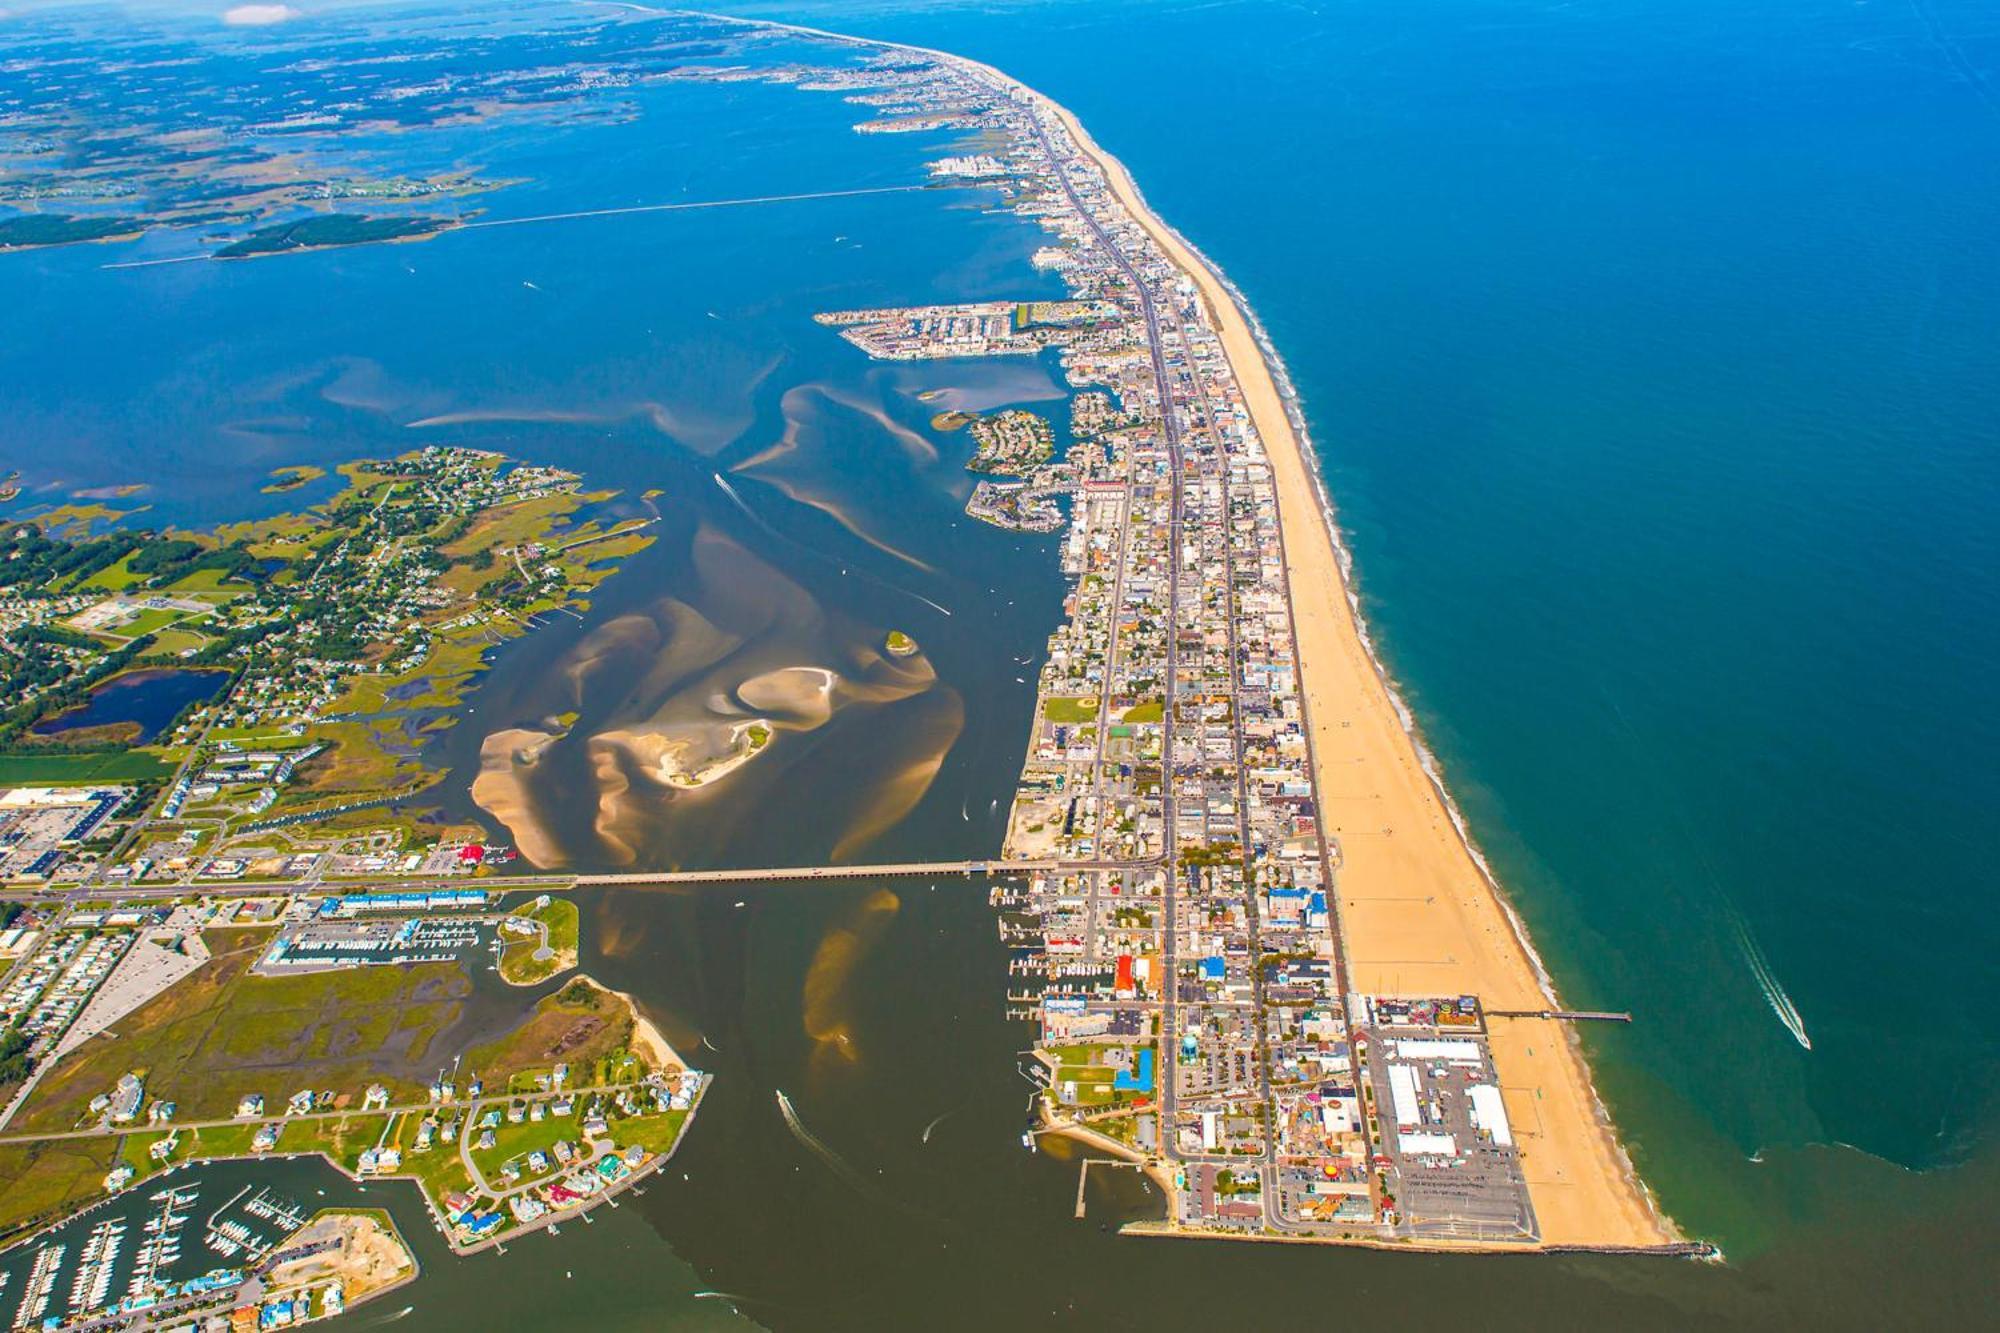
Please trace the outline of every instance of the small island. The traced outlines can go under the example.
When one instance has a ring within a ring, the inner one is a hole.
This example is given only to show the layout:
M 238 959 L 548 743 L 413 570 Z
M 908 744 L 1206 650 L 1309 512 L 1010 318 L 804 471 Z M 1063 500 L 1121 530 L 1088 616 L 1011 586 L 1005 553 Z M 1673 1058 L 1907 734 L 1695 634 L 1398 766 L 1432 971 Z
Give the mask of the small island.
M 450 218 L 415 216 L 371 216 L 335 212 L 261 227 L 215 251 L 217 259 L 238 259 L 298 251 L 396 241 L 428 239 L 458 224 Z
M 312 465 L 291 465 L 276 469 L 270 474 L 272 480 L 261 489 L 261 493 L 270 494 L 290 492 L 327 475 L 324 468 Z
M 979 417 L 969 428 L 978 450 L 965 467 L 972 472 L 1025 475 L 1054 456 L 1053 428 L 1045 417 L 1024 409 L 1010 409 L 989 417 Z
M 919 650 L 919 645 L 915 639 L 902 630 L 890 630 L 885 641 L 885 651 L 891 656 L 897 658 L 907 658 L 915 655 Z

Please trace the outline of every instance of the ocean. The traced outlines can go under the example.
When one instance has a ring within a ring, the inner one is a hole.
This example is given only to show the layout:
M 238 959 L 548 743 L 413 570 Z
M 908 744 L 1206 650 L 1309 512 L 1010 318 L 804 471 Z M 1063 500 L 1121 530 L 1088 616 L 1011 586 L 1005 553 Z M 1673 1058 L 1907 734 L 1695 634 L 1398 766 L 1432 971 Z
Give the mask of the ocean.
M 1273 1326 L 1373 1309 L 1422 1326 L 1873 1326 L 1973 1321 L 1990 1300 L 2000 1046 L 1988 1021 L 1999 935 L 1985 865 L 2000 791 L 1990 667 L 2000 649 L 2000 75 L 2000 29 L 1974 5 L 1511 3 L 842 3 L 727 8 L 951 50 L 995 64 L 1072 108 L 1173 223 L 1240 286 L 1289 366 L 1327 474 L 1375 644 L 1567 1002 L 1634 1013 L 1631 1027 L 1585 1034 L 1603 1100 L 1661 1206 L 1728 1265 L 1581 1256 L 1493 1260 L 1122 1238 L 1103 1228 L 1157 1205 L 1127 1173 L 1093 1173 L 1086 1220 L 1073 1219 L 1076 1164 L 1022 1151 L 1025 1028 L 1004 1022 L 1005 959 L 979 888 L 953 883 L 586 895 L 586 969 L 639 999 L 719 1080 L 674 1168 L 606 1227 L 568 1228 L 412 1287 L 413 1328 L 483 1327 L 515 1310 L 577 1309 L 602 1328 L 702 1327 L 734 1309 L 768 1328 Z M 252 262 L 105 271 L 106 246 L 0 258 L 0 465 L 75 491 L 150 479 L 155 517 L 203 523 L 298 502 L 255 494 L 269 468 L 452 441 L 586 469 L 593 485 L 661 489 L 662 539 L 605 586 L 589 620 L 510 645 L 441 749 L 452 812 L 468 815 L 486 737 L 574 709 L 577 735 L 522 797 L 569 864 L 800 864 L 837 851 L 887 860 L 997 848 L 1043 637 L 1061 612 L 1053 546 L 965 521 L 958 438 L 926 435 L 935 390 L 983 403 L 1050 401 L 1048 366 L 882 368 L 805 319 L 833 306 L 1053 293 L 1027 262 L 1038 233 L 970 195 L 923 193 L 518 228 Z M 756 84 L 649 89 L 637 117 L 578 128 L 478 127 L 427 151 L 527 179 L 487 202 L 495 215 L 912 183 L 944 141 L 851 135 L 839 100 Z M 714 663 L 658 659 L 692 615 L 740 643 L 745 671 L 813 665 L 868 680 L 862 647 L 894 627 L 918 638 L 936 682 L 857 708 L 745 770 L 743 793 L 605 822 L 584 737 L 684 717 Z M 891 778 L 936 763 L 920 792 Z

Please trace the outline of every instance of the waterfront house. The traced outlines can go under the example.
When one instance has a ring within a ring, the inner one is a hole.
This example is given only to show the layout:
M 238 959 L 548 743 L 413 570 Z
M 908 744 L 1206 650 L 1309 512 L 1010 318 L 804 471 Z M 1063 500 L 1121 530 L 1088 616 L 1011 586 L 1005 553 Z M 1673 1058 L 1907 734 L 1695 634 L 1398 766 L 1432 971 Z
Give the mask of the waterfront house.
M 111 1097 L 106 1119 L 113 1124 L 129 1123 L 137 1118 L 143 1101 L 144 1093 L 143 1082 L 136 1073 L 129 1072 L 121 1076 Z

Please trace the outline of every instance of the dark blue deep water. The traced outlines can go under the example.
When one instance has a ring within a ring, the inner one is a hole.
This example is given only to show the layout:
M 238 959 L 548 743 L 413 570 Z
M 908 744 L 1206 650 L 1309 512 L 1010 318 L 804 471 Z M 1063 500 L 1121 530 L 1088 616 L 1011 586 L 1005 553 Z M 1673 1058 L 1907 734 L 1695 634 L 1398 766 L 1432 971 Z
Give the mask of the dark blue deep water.
M 1633 1031 L 1597 1041 L 1599 1084 L 1672 1214 L 1744 1254 L 1821 1227 L 1871 1227 L 1874 1207 L 1931 1209 L 1990 1170 L 2000 1048 L 1988 1022 L 2000 936 L 1990 864 L 2000 792 L 1993 685 L 2000 624 L 2000 16 L 1980 3 L 1851 4 L 1812 0 L 1112 3 L 755 5 L 746 9 L 958 50 L 999 65 L 1068 105 L 1132 170 L 1156 208 L 1231 274 L 1270 330 L 1304 397 L 1379 646 L 1569 999 L 1638 1011 Z M 1772 990 L 1803 1019 L 1810 1052 L 1778 1020 Z M 1961 1219 L 1994 1239 L 1992 1206 L 1964 1204 Z
M 1300 387 L 1379 648 L 1568 1001 L 1635 1012 L 1631 1030 L 1589 1037 L 1603 1097 L 1666 1210 L 1729 1253 L 1728 1269 L 1632 1260 L 1472 1261 L 1120 1240 L 1069 1218 L 1073 1173 L 1018 1152 L 1020 1030 L 998 1022 L 1004 967 L 983 902 L 914 890 L 849 980 L 858 1064 L 826 1075 L 800 1031 L 800 981 L 822 936 L 857 928 L 858 892 L 592 899 L 594 971 L 715 1045 L 719 1082 L 685 1162 L 642 1209 L 681 1260 L 769 1327 L 1256 1327 L 1367 1316 L 1414 1326 L 1934 1326 L 1985 1310 L 1996 1231 L 1995 827 L 2000 563 L 2000 17 L 1966 0 L 1204 2 L 835 0 L 731 9 L 956 50 L 998 65 L 1072 107 L 1156 205 L 1244 289 Z M 936 785 L 869 853 L 936 852 L 998 835 L 976 812 L 1007 791 L 1032 692 L 1015 678 L 1058 612 L 1053 552 L 960 522 L 954 466 L 913 463 L 868 422 L 923 428 L 925 387 L 1038 400 L 1047 379 L 969 370 L 903 379 L 862 364 L 803 318 L 836 304 L 987 298 L 1049 290 L 1025 263 L 1038 235 L 966 197 L 886 196 L 582 227 L 525 227 L 244 264 L 105 271 L 106 246 L 0 258 L 0 462 L 39 488 L 154 482 L 155 517 L 204 523 L 298 502 L 256 493 L 269 468 L 446 441 L 482 444 L 589 470 L 594 484 L 667 490 L 662 542 L 604 589 L 597 625 L 673 596 L 715 617 L 746 605 L 818 607 L 794 654 L 895 625 L 914 632 L 966 709 L 957 733 L 931 718 L 881 730 L 884 761 L 949 741 Z M 495 215 L 911 182 L 940 144 L 854 137 L 838 100 L 758 86 L 649 91 L 640 117 L 563 136 L 521 122 L 467 131 L 425 150 L 526 181 L 485 202 Z M 446 746 L 460 803 L 482 734 L 548 712 L 575 634 L 510 649 Z M 706 821 L 659 855 L 752 864 L 812 859 L 839 836 L 817 798 Z M 771 1107 L 785 1086 L 821 1138 L 885 1182 L 881 1199 L 818 1177 Z M 795 424 L 825 443 L 819 464 L 788 473 L 745 462 Z M 800 759 L 795 794 L 843 788 L 841 761 L 826 749 Z M 700 536 L 718 532 L 783 574 L 696 560 Z M 592 1292 L 602 1326 L 658 1327 L 661 1310 Z M 499 1283 L 453 1296 L 465 1327 L 507 1311 Z M 560 1262 L 540 1251 L 507 1274 L 546 1302 Z M 630 701 L 615 691 L 581 707 L 611 725 Z M 918 1154 L 919 1129 L 944 1110 L 956 1117 Z

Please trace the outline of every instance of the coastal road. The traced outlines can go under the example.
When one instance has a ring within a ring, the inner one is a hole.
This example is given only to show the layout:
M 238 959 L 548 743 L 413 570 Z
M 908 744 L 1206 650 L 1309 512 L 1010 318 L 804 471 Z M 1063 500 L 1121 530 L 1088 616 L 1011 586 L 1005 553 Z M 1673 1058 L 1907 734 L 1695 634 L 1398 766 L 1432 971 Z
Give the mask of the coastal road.
M 1072 142 L 1070 156 L 1056 150 L 1038 107 L 1029 113 L 1033 133 L 1070 205 L 1132 287 L 1145 323 L 1169 469 L 1168 595 L 1165 621 L 1168 627 L 1163 688 L 1161 767 L 1162 856 L 1168 867 L 1162 890 L 1161 1063 L 1161 1117 L 1159 1139 L 1162 1154 L 1171 1157 L 1176 1095 L 1173 1060 L 1177 1045 L 1178 936 L 1181 922 L 1177 878 L 1172 862 L 1177 835 L 1174 802 L 1175 694 L 1183 516 L 1182 439 L 1153 295 L 1135 265 L 1077 194 L 1066 169 L 1073 156 L 1083 156 Z
M 443 1111 L 459 1104 L 426 1101 L 385 1106 L 367 1110 L 355 1107 L 287 1115 L 217 1118 L 181 1121 L 158 1125 L 136 1123 L 116 1126 L 97 1125 L 75 1130 L 0 1136 L 0 1145 L 110 1137 L 126 1137 L 134 1134 L 249 1126 L 261 1124 L 384 1117 L 410 1113 Z M 571 1095 L 579 1097 L 597 1093 L 612 1093 L 644 1086 L 636 1081 L 601 1085 L 591 1085 L 563 1089 Z M 482 1099 L 481 1105 L 494 1100 L 504 1102 L 510 1098 Z M 519 1094 L 524 1100 L 531 1094 Z

